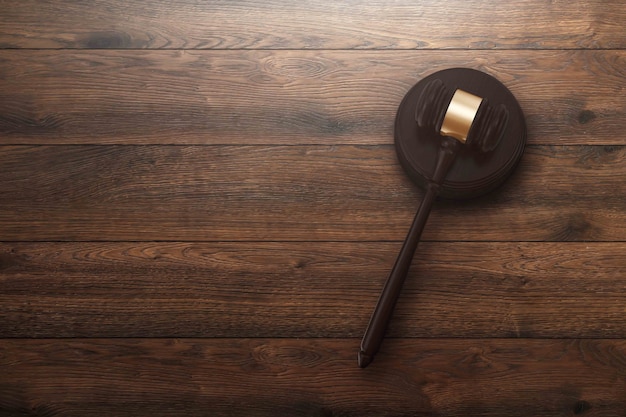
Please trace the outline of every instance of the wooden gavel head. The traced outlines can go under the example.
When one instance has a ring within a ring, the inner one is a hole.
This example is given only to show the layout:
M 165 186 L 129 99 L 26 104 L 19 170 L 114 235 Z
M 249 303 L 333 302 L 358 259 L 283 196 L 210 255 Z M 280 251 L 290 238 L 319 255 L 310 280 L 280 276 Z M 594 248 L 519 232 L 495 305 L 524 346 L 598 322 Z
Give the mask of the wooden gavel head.
M 509 115 L 507 108 L 503 103 L 495 107 L 491 106 L 488 99 L 479 97 L 460 89 L 452 91 L 439 79 L 433 79 L 427 83 L 417 101 L 415 119 L 419 127 L 426 128 L 431 128 L 442 135 L 453 137 L 471 149 L 478 152 L 489 152 L 494 150 L 504 135 Z

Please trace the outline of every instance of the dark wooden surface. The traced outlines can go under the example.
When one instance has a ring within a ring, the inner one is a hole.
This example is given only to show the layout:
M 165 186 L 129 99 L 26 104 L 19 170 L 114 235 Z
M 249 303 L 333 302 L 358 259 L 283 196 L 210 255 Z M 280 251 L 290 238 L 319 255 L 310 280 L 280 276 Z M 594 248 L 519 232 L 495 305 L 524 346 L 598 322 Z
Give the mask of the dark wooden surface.
M 307 1 L 61 1 L 0 0 L 0 416 L 561 416 L 626 416 L 626 8 L 621 0 L 528 1 Z M 370 367 L 360 370 L 355 362 L 360 338 L 422 195 L 401 171 L 393 145 L 393 121 L 399 101 L 412 85 L 435 70 L 458 66 L 476 68 L 496 76 L 513 91 L 527 116 L 529 143 L 518 170 L 500 191 L 472 202 L 436 202 L 381 353 Z

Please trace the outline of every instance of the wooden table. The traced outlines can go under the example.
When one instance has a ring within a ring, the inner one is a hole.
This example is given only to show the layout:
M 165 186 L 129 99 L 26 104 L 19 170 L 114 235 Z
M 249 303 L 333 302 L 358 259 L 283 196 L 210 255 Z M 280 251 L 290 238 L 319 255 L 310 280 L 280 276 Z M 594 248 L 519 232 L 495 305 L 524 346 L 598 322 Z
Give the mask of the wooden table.
M 625 416 L 626 402 L 626 8 L 621 0 L 433 1 L 238 1 L 9 0 L 0 2 L 0 416 Z M 448 67 L 473 67 L 499 78 L 518 98 L 528 120 L 528 145 L 517 172 L 497 193 L 466 203 L 438 202 L 433 210 L 382 349 L 372 366 L 359 370 L 356 359 L 360 338 L 422 195 L 399 167 L 393 144 L 393 121 L 398 104 L 409 88 L 429 73 Z

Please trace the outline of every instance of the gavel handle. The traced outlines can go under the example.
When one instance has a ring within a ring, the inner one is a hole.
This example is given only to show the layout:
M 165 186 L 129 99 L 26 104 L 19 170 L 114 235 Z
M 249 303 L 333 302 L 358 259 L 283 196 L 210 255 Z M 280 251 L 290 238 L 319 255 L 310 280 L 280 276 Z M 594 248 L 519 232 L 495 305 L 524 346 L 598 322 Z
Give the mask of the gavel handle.
M 358 366 L 364 368 L 372 362 L 381 344 L 388 325 L 420 239 L 421 235 L 442 182 L 454 160 L 458 143 L 454 138 L 443 137 L 438 159 L 432 181 L 428 184 L 425 195 L 418 210 L 402 247 L 391 272 L 385 284 L 364 335 L 358 357 Z

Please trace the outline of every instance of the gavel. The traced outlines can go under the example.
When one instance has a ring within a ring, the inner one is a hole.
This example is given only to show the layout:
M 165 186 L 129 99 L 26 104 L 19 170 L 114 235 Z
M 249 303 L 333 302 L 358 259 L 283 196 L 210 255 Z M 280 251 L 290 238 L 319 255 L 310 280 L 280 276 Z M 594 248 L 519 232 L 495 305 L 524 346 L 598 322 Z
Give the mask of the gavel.
M 401 103 L 396 118 L 395 139 L 399 160 L 412 178 L 426 191 L 394 265 L 383 288 L 364 335 L 358 355 L 358 363 L 361 368 L 368 366 L 373 360 L 380 347 L 431 209 L 437 196 L 442 193 L 446 198 L 467 198 L 481 195 L 499 186 L 512 172 L 522 155 L 526 137 L 525 121 L 520 106 L 507 88 L 494 78 L 482 72 L 463 68 L 455 68 L 434 73 L 412 88 Z M 447 174 L 454 170 L 453 181 L 446 183 Z

